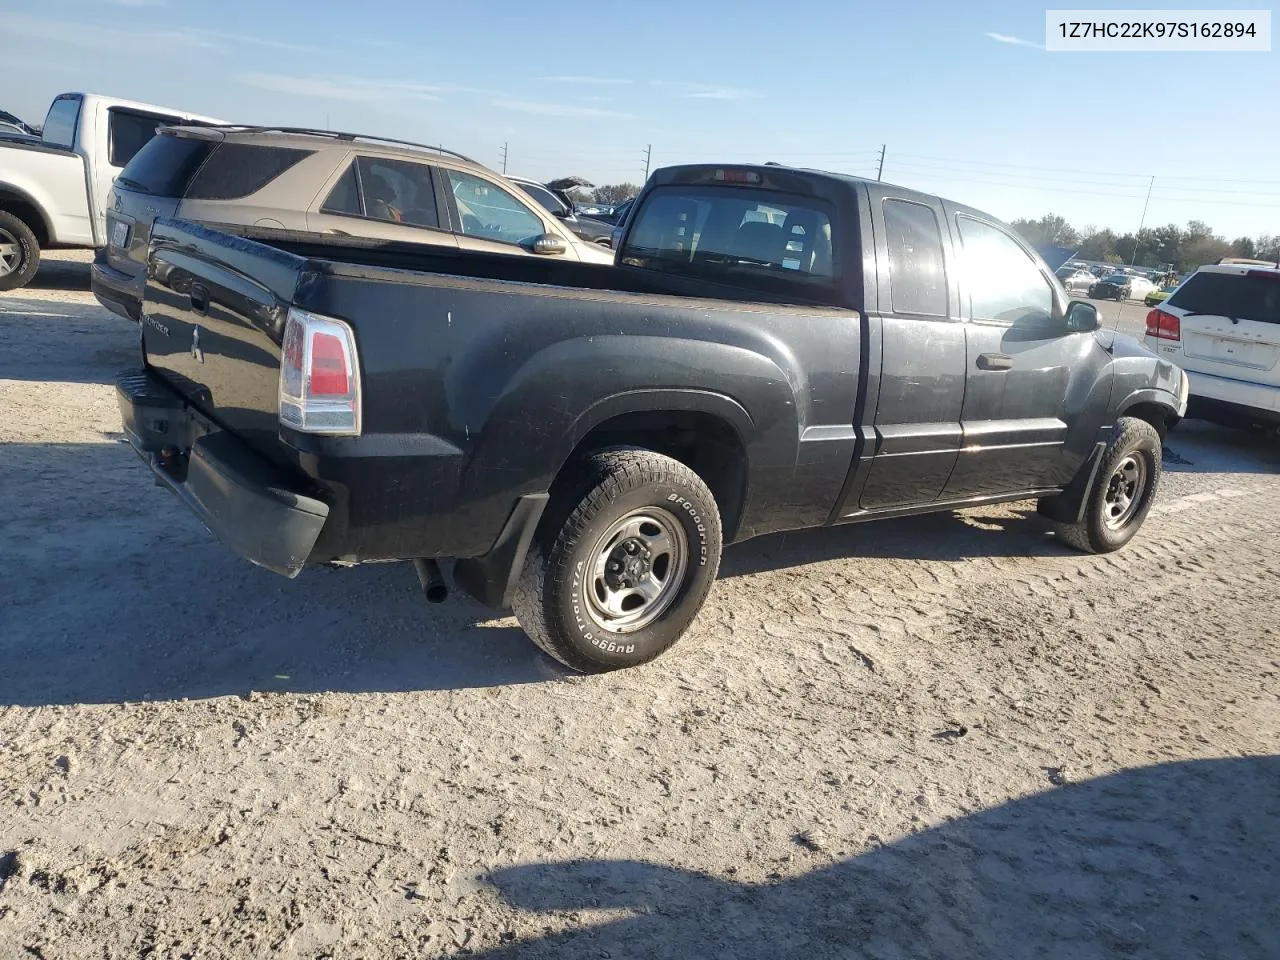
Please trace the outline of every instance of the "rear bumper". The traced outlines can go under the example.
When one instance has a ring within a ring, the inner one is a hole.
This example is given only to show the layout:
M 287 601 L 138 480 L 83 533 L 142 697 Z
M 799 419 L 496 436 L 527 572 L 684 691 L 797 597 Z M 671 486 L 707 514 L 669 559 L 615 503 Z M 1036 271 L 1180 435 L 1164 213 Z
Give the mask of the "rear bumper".
M 179 396 L 153 373 L 130 371 L 116 377 L 117 396 L 126 437 L 140 457 L 151 467 L 157 483 L 174 491 L 211 532 L 246 560 L 290 578 L 295 577 L 306 563 L 329 515 L 329 506 L 323 502 L 292 490 L 277 470 L 231 434 L 226 433 L 187 407 Z
M 98 301 L 109 310 L 126 319 L 139 322 L 146 275 L 140 274 L 135 278 L 107 264 L 105 250 L 98 250 L 91 268 L 91 289 Z
M 1190 415 L 1230 414 L 1240 418 L 1251 418 L 1262 422 L 1275 423 L 1280 422 L 1280 387 L 1252 383 L 1200 373 L 1188 372 L 1190 383 Z

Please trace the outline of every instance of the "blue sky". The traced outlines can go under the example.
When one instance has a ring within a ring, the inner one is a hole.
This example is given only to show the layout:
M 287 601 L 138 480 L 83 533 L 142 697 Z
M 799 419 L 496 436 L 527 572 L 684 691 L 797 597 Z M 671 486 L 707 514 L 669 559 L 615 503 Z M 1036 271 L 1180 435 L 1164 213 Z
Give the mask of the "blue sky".
M 292 0 L 0 0 L 0 31 L 6 36 L 4 109 L 39 120 L 54 93 L 85 90 L 179 107 L 242 122 L 321 126 L 441 143 L 499 169 L 503 142 L 509 144 L 509 173 L 544 178 L 575 173 L 599 183 L 642 179 L 646 144 L 653 144 L 653 165 L 703 160 L 776 161 L 874 175 L 876 151 L 888 144 L 884 179 L 947 195 L 1007 219 L 1057 212 L 1076 224 L 1136 229 L 1150 176 L 1156 176 L 1147 225 L 1202 219 L 1226 235 L 1280 233 L 1280 127 L 1275 121 L 1280 75 L 1275 53 L 1045 53 L 1044 7 L 1008 2 L 861 5 L 833 0 L 713 3 L 491 2 L 438 3 L 392 0 L 335 3 Z

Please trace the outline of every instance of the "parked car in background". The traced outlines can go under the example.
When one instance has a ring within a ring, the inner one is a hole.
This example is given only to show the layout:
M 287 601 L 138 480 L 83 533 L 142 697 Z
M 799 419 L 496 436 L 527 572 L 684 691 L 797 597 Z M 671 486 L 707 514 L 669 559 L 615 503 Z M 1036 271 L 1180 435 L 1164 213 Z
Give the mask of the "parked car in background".
M 23 121 L 15 115 L 4 110 L 0 110 L 0 133 L 9 134 L 14 133 L 26 136 L 40 137 L 40 130 Z
M 1088 290 L 1088 296 L 1093 299 L 1114 299 L 1120 301 L 1131 299 L 1141 299 L 1154 289 L 1154 285 L 1144 277 L 1130 273 L 1117 272 L 1093 284 Z
M 642 664 L 672 647 L 696 616 L 716 578 L 723 544 L 775 532 L 1034 498 L 1067 544 L 1092 553 L 1118 550 L 1139 531 L 1160 487 L 1163 433 L 1186 409 L 1185 376 L 1128 337 L 1099 329 L 1096 306 L 1068 299 L 1043 261 L 1007 226 L 982 212 L 916 191 L 841 175 L 772 166 L 700 165 L 658 169 L 633 205 L 613 270 L 364 240 L 158 220 L 151 245 L 140 362 L 116 381 L 124 434 L 160 483 L 174 490 L 206 525 L 246 559 L 291 578 L 309 565 L 412 560 L 429 601 L 448 594 L 438 559 L 455 557 L 454 580 L 483 603 L 512 610 L 537 646 L 575 670 L 597 672 Z
M 634 198 L 629 198 L 609 208 L 607 212 L 596 215 L 598 219 L 602 220 L 614 226 L 620 225 L 633 202 Z
M 138 321 L 152 223 L 157 216 L 178 216 L 188 220 L 380 239 L 460 249 L 611 264 L 613 255 L 599 244 L 582 241 L 515 185 L 467 157 L 439 148 L 337 132 L 242 126 L 167 127 L 135 157 L 116 180 L 107 216 L 108 242 L 92 267 L 92 289 L 101 303 L 122 316 Z
M 0 245 L 10 252 L 0 258 L 0 290 L 15 289 L 28 283 L 38 269 L 40 250 L 51 246 L 97 248 L 107 245 L 105 212 L 113 180 L 153 136 L 159 125 L 180 122 L 222 122 L 215 119 L 173 109 L 90 94 L 66 93 L 53 99 L 39 140 L 20 137 L 0 138 Z
M 534 180 L 508 175 L 506 179 L 514 183 L 560 221 L 574 234 L 581 239 L 609 247 L 612 230 L 612 225 L 597 219 L 577 214 L 573 205 L 561 192 L 552 190 L 548 185 Z
M 1280 265 L 1263 261 L 1248 263 L 1222 263 L 1200 267 L 1146 317 L 1146 345 L 1159 356 L 1184 368 L 1191 382 L 1188 415 L 1232 423 L 1245 422 L 1280 428 Z
M 19 137 L 25 139 L 39 139 L 37 135 L 30 131 L 25 126 L 0 120 L 0 137 Z
M 1059 272 L 1059 278 L 1066 290 L 1070 293 L 1087 293 L 1091 286 L 1096 282 L 1096 279 L 1088 270 L 1069 270 L 1064 277 Z
M 1167 283 L 1147 293 L 1143 298 L 1144 306 L 1153 307 L 1167 299 L 1178 288 L 1180 281 L 1171 283 Z
M 625 227 L 630 212 L 634 205 L 634 197 L 618 205 L 613 211 L 614 222 L 610 245 L 615 249 L 618 247 L 622 232 Z

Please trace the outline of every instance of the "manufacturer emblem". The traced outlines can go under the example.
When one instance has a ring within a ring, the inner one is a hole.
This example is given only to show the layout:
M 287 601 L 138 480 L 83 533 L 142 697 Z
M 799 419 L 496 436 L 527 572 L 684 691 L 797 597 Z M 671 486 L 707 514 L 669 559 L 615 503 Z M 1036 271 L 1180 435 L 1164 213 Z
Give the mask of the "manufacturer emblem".
M 200 329 L 197 324 L 193 329 L 192 344 L 191 342 L 190 354 L 193 359 L 203 364 L 205 360 L 204 352 L 200 345 Z

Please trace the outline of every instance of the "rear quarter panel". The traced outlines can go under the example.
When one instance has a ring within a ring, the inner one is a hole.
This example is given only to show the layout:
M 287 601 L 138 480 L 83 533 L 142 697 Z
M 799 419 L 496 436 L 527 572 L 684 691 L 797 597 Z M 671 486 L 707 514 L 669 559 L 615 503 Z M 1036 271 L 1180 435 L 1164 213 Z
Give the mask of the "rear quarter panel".
M 848 470 L 859 345 L 859 316 L 851 311 L 738 304 L 447 277 L 383 271 L 376 277 L 336 265 L 312 274 L 298 292 L 298 305 L 350 321 L 357 331 L 365 399 L 365 435 L 352 443 L 299 441 L 314 452 L 325 480 L 350 491 L 348 547 L 359 554 L 471 556 L 488 550 L 518 496 L 546 491 L 577 442 L 598 424 L 617 414 L 646 409 L 694 409 L 720 416 L 738 432 L 749 458 L 750 491 L 742 522 L 745 534 L 824 522 Z M 801 457 L 801 435 L 809 425 L 835 428 L 827 443 L 814 443 Z M 375 472 L 354 454 L 361 447 L 380 450 Z M 345 446 L 353 455 L 334 457 Z
M 6 187 L 26 198 L 43 212 L 54 243 L 92 247 L 94 238 L 83 158 L 72 151 L 38 144 L 23 144 L 5 143 L 0 146 L 0 187 Z

